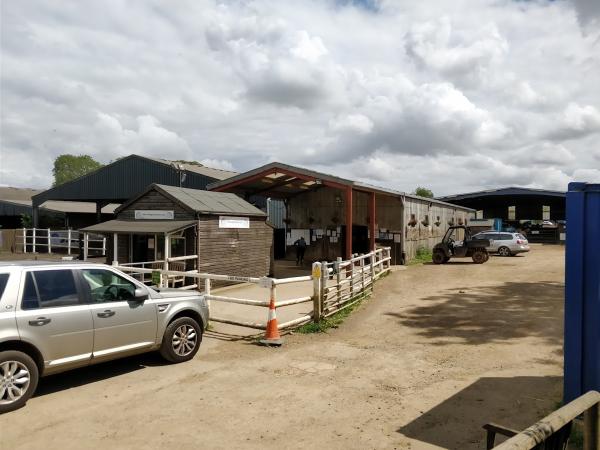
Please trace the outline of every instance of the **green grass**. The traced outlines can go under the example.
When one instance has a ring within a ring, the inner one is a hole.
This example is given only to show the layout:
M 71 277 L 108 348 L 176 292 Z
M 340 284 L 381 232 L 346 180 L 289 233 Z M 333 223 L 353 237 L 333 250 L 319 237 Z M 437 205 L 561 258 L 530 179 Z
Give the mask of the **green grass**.
M 415 257 L 408 262 L 408 265 L 416 265 L 425 263 L 433 261 L 432 260 L 432 251 L 424 247 L 419 247 L 416 252 L 416 253 Z
M 318 322 L 314 322 L 308 323 L 298 328 L 295 332 L 303 334 L 322 333 L 332 328 L 338 328 L 350 314 L 371 295 L 362 294 L 354 298 L 350 301 L 354 301 L 358 299 L 358 301 L 350 306 L 338 312 L 327 318 L 324 318 Z

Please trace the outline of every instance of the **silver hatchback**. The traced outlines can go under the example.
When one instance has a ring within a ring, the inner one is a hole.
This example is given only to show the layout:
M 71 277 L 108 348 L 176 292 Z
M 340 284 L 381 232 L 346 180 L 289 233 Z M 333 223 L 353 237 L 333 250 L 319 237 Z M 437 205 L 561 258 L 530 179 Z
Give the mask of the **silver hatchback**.
M 0 263 L 0 414 L 23 406 L 35 391 L 39 377 L 134 354 L 157 350 L 170 362 L 182 362 L 192 359 L 200 347 L 203 333 L 208 323 L 208 308 L 204 297 L 197 292 L 172 289 L 154 290 L 110 266 L 97 264 L 30 262 Z
M 502 232 L 492 231 L 480 232 L 472 238 L 488 239 L 490 241 L 490 245 L 487 249 L 489 253 L 496 253 L 501 256 L 512 256 L 520 253 L 529 252 L 530 249 L 528 241 L 521 233 Z

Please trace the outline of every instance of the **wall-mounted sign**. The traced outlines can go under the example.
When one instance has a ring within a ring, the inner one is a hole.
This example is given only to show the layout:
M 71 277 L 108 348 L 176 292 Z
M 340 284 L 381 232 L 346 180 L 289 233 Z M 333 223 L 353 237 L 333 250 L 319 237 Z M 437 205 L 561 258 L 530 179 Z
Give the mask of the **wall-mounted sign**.
M 160 210 L 134 210 L 134 216 L 136 220 L 174 220 L 174 211 Z
M 243 228 L 247 229 L 250 228 L 249 221 L 249 217 L 241 217 L 219 216 L 219 228 L 231 228 L 236 229 Z

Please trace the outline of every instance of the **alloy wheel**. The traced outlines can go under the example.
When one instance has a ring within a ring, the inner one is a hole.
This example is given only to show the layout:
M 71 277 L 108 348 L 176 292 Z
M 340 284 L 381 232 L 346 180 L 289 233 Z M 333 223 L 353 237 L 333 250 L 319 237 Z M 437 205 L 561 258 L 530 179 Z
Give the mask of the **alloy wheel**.
M 178 327 L 173 335 L 172 342 L 173 351 L 179 356 L 186 356 L 190 354 L 195 348 L 197 344 L 198 338 L 196 330 L 190 325 L 185 324 Z
M 506 247 L 501 247 L 498 251 L 499 255 L 504 256 L 509 256 L 510 254 L 510 250 Z
M 12 361 L 8 360 L 0 364 L 0 405 L 5 405 L 13 403 L 21 399 L 28 389 L 30 384 L 31 376 L 27 367 L 22 363 L 18 361 Z

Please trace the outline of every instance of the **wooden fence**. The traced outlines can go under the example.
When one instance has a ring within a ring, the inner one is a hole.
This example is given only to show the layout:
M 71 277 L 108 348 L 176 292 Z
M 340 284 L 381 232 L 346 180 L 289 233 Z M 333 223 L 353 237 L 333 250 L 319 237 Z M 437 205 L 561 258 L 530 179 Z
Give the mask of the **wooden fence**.
M 106 237 L 94 234 L 88 234 L 84 235 L 78 231 L 69 229 L 31 228 L 16 229 L 15 244 L 15 251 L 25 253 L 63 253 L 69 255 L 74 254 L 78 255 L 85 245 L 84 239 L 87 239 L 87 247 L 90 254 L 97 256 L 106 256 Z
M 350 260 L 344 261 L 314 263 L 311 275 L 278 279 L 266 277 L 244 277 L 203 273 L 191 270 L 186 272 L 119 265 L 115 267 L 134 276 L 149 276 L 159 277 L 158 284 L 162 286 L 169 286 L 169 277 L 183 277 L 194 280 L 194 284 L 185 285 L 182 289 L 195 289 L 202 285 L 200 280 L 204 280 L 204 292 L 209 305 L 213 301 L 268 308 L 271 299 L 274 299 L 276 309 L 304 303 L 312 303 L 312 311 L 298 318 L 278 324 L 279 329 L 291 328 L 313 321 L 317 322 L 359 301 L 363 296 L 372 292 L 374 283 L 378 278 L 390 270 L 390 248 L 386 247 L 364 255 L 356 256 Z M 212 294 L 212 281 L 224 281 L 230 283 L 246 283 L 258 285 L 268 290 L 270 296 L 264 300 L 249 299 Z M 312 282 L 312 293 L 307 291 L 307 295 L 277 301 L 277 287 L 286 284 Z M 260 323 L 227 319 L 210 314 L 211 321 L 262 330 L 266 330 L 266 322 Z

